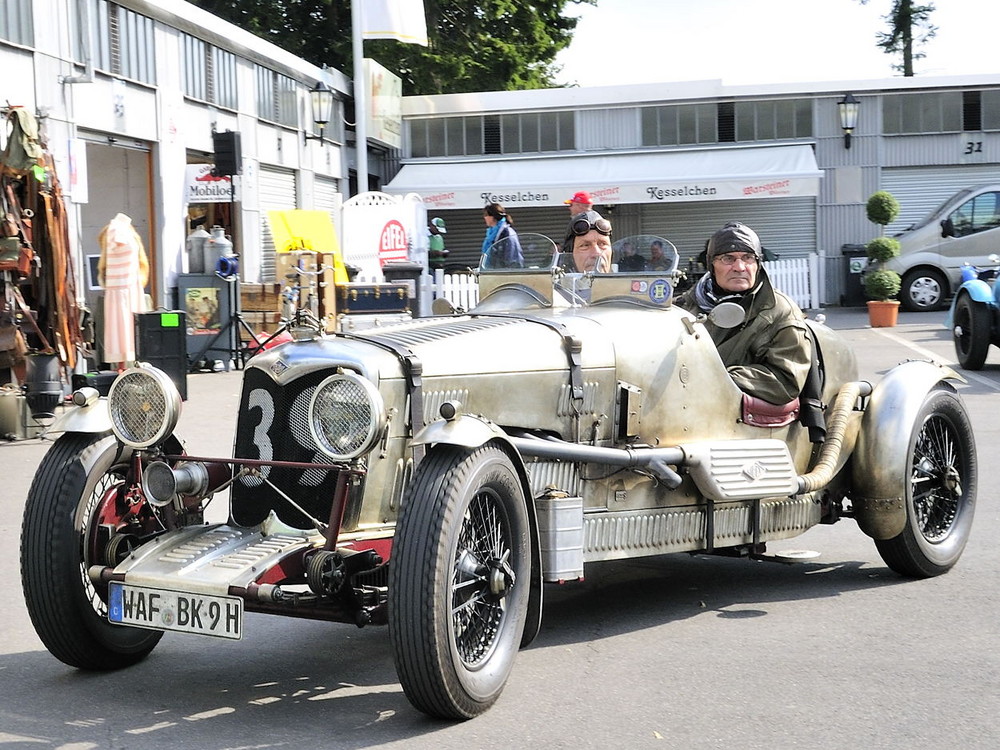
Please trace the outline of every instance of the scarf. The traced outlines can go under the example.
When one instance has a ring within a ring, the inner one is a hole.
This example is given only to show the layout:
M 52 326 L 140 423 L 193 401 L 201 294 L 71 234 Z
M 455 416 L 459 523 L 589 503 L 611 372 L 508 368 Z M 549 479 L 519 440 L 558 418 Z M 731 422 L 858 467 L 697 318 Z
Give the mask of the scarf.
M 745 301 L 752 299 L 753 295 L 759 290 L 763 282 L 763 276 L 759 271 L 757 281 L 753 288 L 743 292 L 730 292 L 717 286 L 711 272 L 707 272 L 697 282 L 694 291 L 694 299 L 700 310 L 706 313 L 710 312 L 714 307 L 723 302 L 733 302 L 748 307 Z
M 496 224 L 490 227 L 487 227 L 485 238 L 482 245 L 482 253 L 487 254 L 497 238 L 497 237 L 501 230 L 506 224 L 506 218 L 502 218 L 498 220 Z

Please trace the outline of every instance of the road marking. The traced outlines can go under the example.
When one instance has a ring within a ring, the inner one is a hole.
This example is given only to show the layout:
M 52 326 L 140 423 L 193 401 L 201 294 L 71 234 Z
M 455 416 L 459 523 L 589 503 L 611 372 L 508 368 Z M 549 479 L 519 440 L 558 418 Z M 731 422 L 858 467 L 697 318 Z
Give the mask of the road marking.
M 928 350 L 884 329 L 880 328 L 872 330 L 893 341 L 938 364 L 943 364 L 952 368 L 966 379 L 974 381 L 993 390 L 1000 391 L 1000 384 L 974 372 L 960 369 L 956 363 L 944 362 L 934 353 Z

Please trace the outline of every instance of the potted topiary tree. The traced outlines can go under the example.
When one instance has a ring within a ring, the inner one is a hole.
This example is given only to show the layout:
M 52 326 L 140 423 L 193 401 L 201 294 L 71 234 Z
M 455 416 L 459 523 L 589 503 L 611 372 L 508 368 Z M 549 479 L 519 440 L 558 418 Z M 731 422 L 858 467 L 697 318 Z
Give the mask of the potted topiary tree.
M 877 191 L 868 200 L 866 206 L 867 219 L 880 226 L 880 235 L 866 244 L 868 260 L 875 264 L 875 268 L 866 272 L 863 281 L 866 294 L 869 298 L 868 307 L 870 323 L 874 327 L 891 327 L 896 325 L 898 314 L 899 302 L 895 298 L 901 289 L 901 279 L 898 273 L 884 267 L 885 263 L 900 253 L 900 243 L 894 238 L 884 236 L 884 227 L 895 219 L 899 212 L 899 205 L 894 196 L 886 191 Z

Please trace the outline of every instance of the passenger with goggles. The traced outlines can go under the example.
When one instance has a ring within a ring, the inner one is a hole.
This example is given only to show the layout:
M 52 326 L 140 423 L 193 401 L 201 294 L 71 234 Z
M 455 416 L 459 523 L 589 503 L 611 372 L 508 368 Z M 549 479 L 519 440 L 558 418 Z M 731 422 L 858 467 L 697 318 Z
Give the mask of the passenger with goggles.
M 588 211 L 577 215 L 571 223 L 570 229 L 573 240 L 572 256 L 574 270 L 580 273 L 591 272 L 606 273 L 612 271 L 612 245 L 610 237 L 612 232 L 611 223 L 595 211 Z

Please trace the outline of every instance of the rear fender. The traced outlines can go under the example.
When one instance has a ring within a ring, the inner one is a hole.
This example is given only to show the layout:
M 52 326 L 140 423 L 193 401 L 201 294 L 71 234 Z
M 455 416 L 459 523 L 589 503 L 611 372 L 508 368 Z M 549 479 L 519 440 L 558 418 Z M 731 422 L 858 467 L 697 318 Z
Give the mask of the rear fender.
M 910 361 L 893 368 L 873 390 L 864 415 L 852 459 L 852 488 L 851 496 L 855 517 L 861 530 L 874 539 L 889 539 L 898 535 L 904 528 L 906 521 L 906 490 L 910 472 L 908 453 L 917 415 L 927 396 L 934 389 L 943 387 L 955 391 L 949 381 L 966 381 L 949 367 L 924 361 Z

